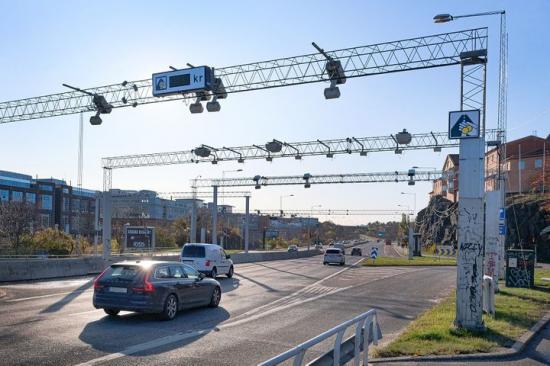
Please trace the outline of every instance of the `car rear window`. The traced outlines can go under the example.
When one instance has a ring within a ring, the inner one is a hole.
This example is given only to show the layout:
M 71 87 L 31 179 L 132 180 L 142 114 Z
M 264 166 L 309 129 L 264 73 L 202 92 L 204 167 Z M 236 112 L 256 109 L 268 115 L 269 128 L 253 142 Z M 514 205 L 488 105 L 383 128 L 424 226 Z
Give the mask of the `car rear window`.
M 183 247 L 182 257 L 203 258 L 205 257 L 205 248 L 202 246 L 191 245 L 187 245 Z
M 109 280 L 113 280 L 117 279 L 124 280 L 133 280 L 137 276 L 140 271 L 140 267 L 136 266 L 123 266 L 117 265 L 115 266 L 111 266 L 110 270 L 105 274 L 103 278 Z
M 338 249 L 327 249 L 326 253 L 329 254 L 339 254 L 342 252 Z

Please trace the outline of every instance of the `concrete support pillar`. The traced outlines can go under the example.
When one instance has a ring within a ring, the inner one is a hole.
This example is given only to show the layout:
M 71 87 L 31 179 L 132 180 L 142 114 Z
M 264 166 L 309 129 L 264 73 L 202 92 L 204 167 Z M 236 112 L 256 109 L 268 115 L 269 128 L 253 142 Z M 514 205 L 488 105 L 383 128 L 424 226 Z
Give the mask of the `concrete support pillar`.
M 244 240 L 245 253 L 248 253 L 249 247 L 249 231 L 250 203 L 250 196 L 245 196 L 245 219 Z
M 483 251 L 483 228 L 484 216 L 483 212 L 484 172 L 484 139 L 480 137 L 471 139 L 461 139 L 459 148 L 460 172 L 459 189 L 460 195 L 458 205 L 458 246 L 457 269 L 457 296 L 455 326 L 472 330 L 484 330 L 484 324 L 482 318 Z
M 489 191 L 485 193 L 485 233 L 484 268 L 484 275 L 491 277 L 493 281 L 492 288 L 497 289 L 500 268 L 501 242 L 501 236 L 499 233 L 499 215 L 501 200 L 501 193 L 498 189 L 497 191 Z
M 94 255 L 97 255 L 98 250 L 99 230 L 100 205 L 100 196 L 96 195 L 95 203 L 94 222 Z
M 205 243 L 206 241 L 206 228 L 201 228 L 200 241 L 201 243 Z
M 197 215 L 196 198 L 194 197 L 192 201 L 191 213 L 190 234 L 190 242 L 193 243 L 196 241 L 197 235 Z
M 103 192 L 103 259 L 109 259 L 111 251 L 111 226 L 112 194 L 110 190 Z
M 218 207 L 217 203 L 218 195 L 218 186 L 213 186 L 213 194 L 212 215 L 212 231 L 211 229 L 212 237 L 212 244 L 217 244 L 217 225 Z
M 413 258 L 414 254 L 414 232 L 412 227 L 411 225 L 413 224 L 409 224 L 408 237 L 408 258 L 411 259 Z

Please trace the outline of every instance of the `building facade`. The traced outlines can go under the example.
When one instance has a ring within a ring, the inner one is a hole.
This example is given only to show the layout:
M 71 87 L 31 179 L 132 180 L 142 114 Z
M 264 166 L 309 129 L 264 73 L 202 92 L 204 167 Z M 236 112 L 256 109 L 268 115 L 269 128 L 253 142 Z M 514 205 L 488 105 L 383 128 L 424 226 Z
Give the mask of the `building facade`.
M 0 171 L 0 202 L 25 202 L 33 206 L 36 211 L 36 228 L 57 228 L 70 234 L 75 235 L 79 234 L 90 237 L 94 236 L 94 224 L 96 199 L 98 196 L 98 192 L 91 190 L 73 187 L 62 180 L 50 178 L 46 179 L 34 179 L 29 175 L 14 172 Z
M 499 173 L 503 176 L 507 194 L 548 191 L 550 187 L 543 187 L 543 178 L 548 182 L 550 147 L 550 136 L 543 138 L 532 135 L 506 143 L 503 149 L 492 148 L 485 155 L 485 191 L 492 191 L 498 189 L 498 179 Z M 459 175 L 459 154 L 448 154 L 442 169 L 442 177 L 433 181 L 433 188 L 430 196 L 441 196 L 453 202 L 457 201 L 459 197 L 458 187 Z M 501 150 L 506 152 L 504 157 L 499 156 Z
M 112 200 L 112 219 L 145 219 L 164 220 L 171 221 L 191 214 L 193 199 L 167 199 L 159 197 L 156 192 L 148 190 L 139 190 L 141 191 L 113 189 L 111 192 Z M 196 199 L 197 207 L 203 207 L 203 201 Z
M 442 176 L 439 178 L 433 181 L 433 188 L 430 194 L 431 197 L 436 196 L 441 196 L 453 202 L 457 202 L 458 198 L 459 163 L 459 154 L 448 154 L 445 160 L 442 171 Z
M 500 172 L 504 175 L 507 194 L 514 194 L 532 192 L 540 192 L 543 188 L 534 183 L 535 179 L 542 175 L 544 164 L 549 165 L 547 160 L 550 153 L 550 134 L 546 139 L 532 135 L 506 143 L 505 148 L 506 154 L 505 158 L 499 157 L 499 150 L 494 148 L 486 153 L 485 166 L 486 177 L 485 184 L 486 190 L 491 191 L 497 189 L 497 184 L 499 169 L 499 160 L 500 162 Z

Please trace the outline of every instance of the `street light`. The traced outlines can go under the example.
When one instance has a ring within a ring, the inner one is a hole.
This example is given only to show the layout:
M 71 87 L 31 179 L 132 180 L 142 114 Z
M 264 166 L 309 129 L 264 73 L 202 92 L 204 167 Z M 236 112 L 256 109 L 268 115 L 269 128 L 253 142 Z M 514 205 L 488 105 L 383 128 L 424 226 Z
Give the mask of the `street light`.
M 499 82 L 498 105 L 498 122 L 499 134 L 502 134 L 501 140 L 505 141 L 506 120 L 507 110 L 506 104 L 507 98 L 507 66 L 508 44 L 508 36 L 506 28 L 506 14 L 505 10 L 494 11 L 462 15 L 440 14 L 433 17 L 434 23 L 443 23 L 462 18 L 495 15 L 500 15 L 500 39 L 499 62 Z M 501 145 L 497 147 L 500 150 L 498 155 L 499 159 L 498 163 L 499 167 L 498 188 L 503 191 L 501 194 L 502 200 L 502 204 L 504 207 L 506 194 L 505 192 L 506 186 L 503 182 L 503 179 L 500 171 L 501 163 L 500 159 L 501 155 L 505 155 L 505 147 Z M 483 131 L 485 131 L 485 126 L 483 126 Z
M 311 238 L 311 218 L 313 211 L 314 208 L 322 207 L 321 203 L 317 205 L 315 205 L 311 206 L 310 213 L 310 214 L 308 218 L 308 239 L 309 237 L 308 244 L 308 251 L 310 250 Z
M 280 198 L 280 214 L 282 218 L 283 215 L 283 198 L 289 197 L 293 197 L 294 195 L 295 194 L 291 194 L 289 195 L 281 195 Z
M 458 15 L 454 16 L 450 14 L 439 14 L 433 17 L 434 22 L 437 23 L 444 23 L 449 22 L 456 19 L 463 18 L 480 16 L 493 15 L 498 15 L 500 14 L 501 16 L 505 15 L 505 11 L 503 10 L 499 10 L 501 11 L 495 11 L 479 13 L 463 15 Z
M 402 195 L 413 195 L 414 197 L 414 203 L 413 214 L 417 213 L 416 212 L 416 193 L 412 192 L 411 193 L 405 192 L 401 192 Z
M 241 172 L 244 170 L 242 169 L 237 169 L 235 170 L 223 170 L 222 173 L 222 179 L 223 181 L 225 177 L 225 173 L 234 172 Z M 222 206 L 224 203 L 224 193 L 223 191 L 224 189 L 222 185 L 222 192 L 221 190 L 222 196 Z

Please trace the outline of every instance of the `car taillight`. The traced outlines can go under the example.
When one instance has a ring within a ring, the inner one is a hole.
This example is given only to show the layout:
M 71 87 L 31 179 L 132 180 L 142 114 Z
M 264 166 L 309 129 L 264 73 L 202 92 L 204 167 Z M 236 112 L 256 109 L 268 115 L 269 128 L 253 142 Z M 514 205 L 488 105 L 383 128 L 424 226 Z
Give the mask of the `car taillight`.
M 133 288 L 132 289 L 134 292 L 151 293 L 155 292 L 155 289 L 152 283 L 150 282 L 149 281 L 150 272 L 147 272 L 147 273 L 144 278 L 144 280 L 143 287 Z
M 104 269 L 102 273 L 94 279 L 93 286 L 94 290 L 97 289 L 103 288 L 104 286 L 99 284 L 100 279 L 104 276 L 105 272 L 109 269 L 109 267 L 105 269 Z
M 207 267 L 211 265 L 211 261 L 210 260 L 206 260 L 205 262 L 205 266 Z

